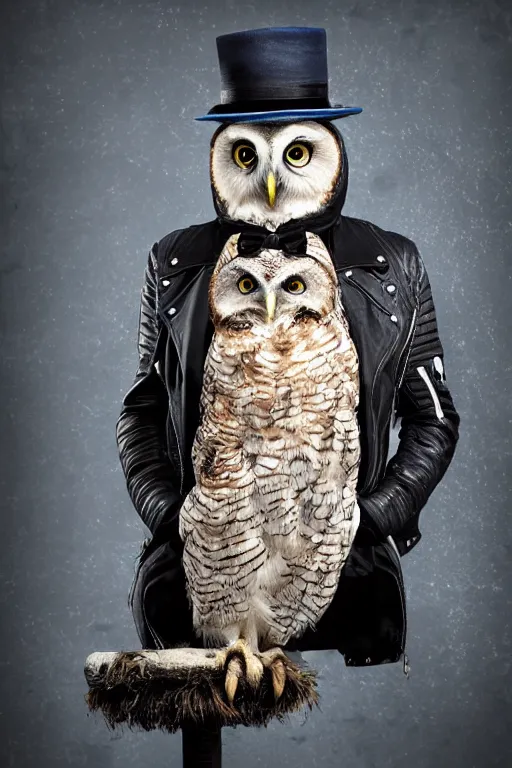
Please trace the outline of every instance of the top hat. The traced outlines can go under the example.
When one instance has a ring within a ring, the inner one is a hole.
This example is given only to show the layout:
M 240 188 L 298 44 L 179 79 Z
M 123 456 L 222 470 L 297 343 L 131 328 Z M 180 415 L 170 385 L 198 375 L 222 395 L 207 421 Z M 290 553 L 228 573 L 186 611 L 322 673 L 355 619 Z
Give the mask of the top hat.
M 331 106 L 328 97 L 328 81 L 326 32 L 323 28 L 300 27 L 273 27 L 226 34 L 216 38 L 221 78 L 221 102 L 212 108 L 207 114 L 194 119 L 205 121 L 232 122 L 284 122 L 305 119 L 337 119 L 362 112 L 362 107 Z

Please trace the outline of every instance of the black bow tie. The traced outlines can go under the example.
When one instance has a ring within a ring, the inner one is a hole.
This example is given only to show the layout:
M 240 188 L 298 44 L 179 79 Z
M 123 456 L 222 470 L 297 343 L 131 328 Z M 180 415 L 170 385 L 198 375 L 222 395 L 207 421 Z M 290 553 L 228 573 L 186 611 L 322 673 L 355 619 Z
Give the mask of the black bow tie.
M 279 228 L 275 232 L 271 232 L 264 227 L 256 225 L 249 225 L 245 224 L 242 229 L 238 241 L 238 255 L 250 257 L 254 256 L 263 249 L 274 249 L 282 251 L 287 255 L 291 255 L 306 254 L 307 241 L 305 229 L 302 226 L 295 224 L 287 227 L 283 226 Z
M 219 216 L 221 241 L 224 245 L 230 235 L 239 233 L 238 246 L 238 255 L 246 257 L 256 256 L 261 250 L 270 248 L 280 250 L 287 256 L 306 255 L 307 243 L 306 232 L 311 232 L 321 236 L 328 249 L 329 232 L 338 219 L 337 208 L 328 206 L 325 210 L 313 216 L 308 216 L 301 219 L 292 219 L 282 224 L 273 233 L 261 225 L 252 224 L 242 220 L 236 220 L 223 216 Z

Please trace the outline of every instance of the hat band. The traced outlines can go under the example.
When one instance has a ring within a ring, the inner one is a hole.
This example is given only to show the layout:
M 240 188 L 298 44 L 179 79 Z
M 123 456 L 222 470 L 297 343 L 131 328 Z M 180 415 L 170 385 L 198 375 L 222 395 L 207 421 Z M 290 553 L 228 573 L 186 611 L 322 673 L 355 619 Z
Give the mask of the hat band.
M 221 104 L 226 104 L 235 102 L 254 101 L 261 101 L 305 99 L 320 99 L 327 100 L 328 94 L 328 89 L 326 83 L 267 83 L 262 86 L 244 84 L 243 86 L 238 85 L 225 88 L 221 91 Z

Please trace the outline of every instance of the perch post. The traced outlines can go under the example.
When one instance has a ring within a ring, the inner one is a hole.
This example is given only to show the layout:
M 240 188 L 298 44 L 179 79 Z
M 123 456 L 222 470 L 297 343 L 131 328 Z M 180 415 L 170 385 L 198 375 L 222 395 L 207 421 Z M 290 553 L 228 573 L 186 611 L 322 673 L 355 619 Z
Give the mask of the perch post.
M 221 728 L 213 726 L 212 728 L 189 726 L 183 726 L 182 731 L 182 742 L 183 768 L 221 768 L 222 764 L 222 745 Z

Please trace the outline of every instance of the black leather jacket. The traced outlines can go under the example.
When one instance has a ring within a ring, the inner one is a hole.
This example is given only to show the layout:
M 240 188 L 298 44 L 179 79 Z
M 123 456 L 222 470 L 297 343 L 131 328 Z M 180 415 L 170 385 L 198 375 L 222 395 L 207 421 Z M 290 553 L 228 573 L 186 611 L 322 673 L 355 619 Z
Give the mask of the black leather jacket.
M 446 383 L 443 354 L 427 272 L 414 242 L 402 235 L 382 229 L 370 222 L 341 215 L 325 236 L 337 271 L 342 301 L 359 357 L 361 461 L 357 488 L 362 522 L 344 571 L 337 596 L 313 633 L 286 647 L 299 649 L 338 648 L 345 656 L 346 663 L 356 665 L 396 661 L 403 657 L 406 628 L 405 596 L 399 557 L 410 551 L 422 537 L 418 525 L 420 512 L 451 462 L 458 436 L 459 418 Z M 208 312 L 208 286 L 213 267 L 227 237 L 220 218 L 210 222 L 170 233 L 153 246 L 148 257 L 141 294 L 139 330 L 139 362 L 134 383 L 125 396 L 116 429 L 119 453 L 131 501 L 152 535 L 144 544 L 130 597 L 139 635 L 147 648 L 194 641 L 181 564 L 181 541 L 178 534 L 179 507 L 195 482 L 191 456 L 192 442 L 198 425 L 203 366 L 213 331 Z M 387 462 L 390 426 L 393 419 L 401 418 L 398 452 Z

